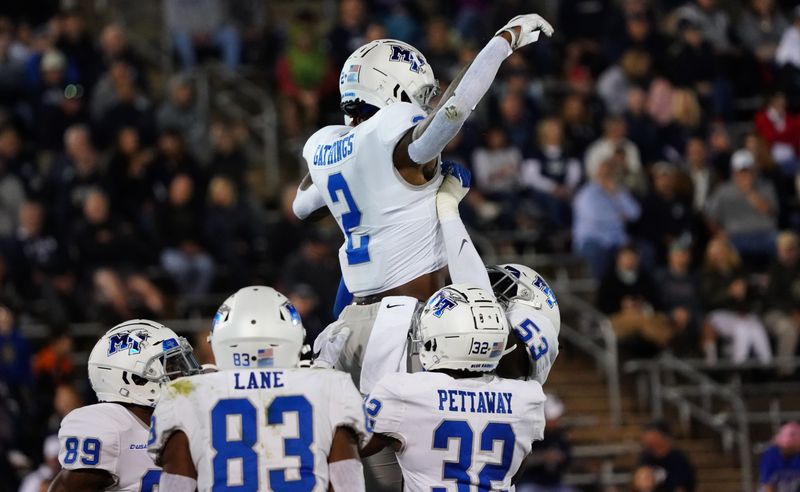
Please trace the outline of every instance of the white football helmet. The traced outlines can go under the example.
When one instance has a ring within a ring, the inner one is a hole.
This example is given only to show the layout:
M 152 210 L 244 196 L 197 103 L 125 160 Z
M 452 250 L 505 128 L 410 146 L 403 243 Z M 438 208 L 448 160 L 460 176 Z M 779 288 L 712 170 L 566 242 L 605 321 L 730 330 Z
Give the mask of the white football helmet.
M 494 371 L 504 353 L 509 332 L 508 322 L 501 306 L 489 293 L 480 288 L 464 284 L 454 284 L 440 289 L 428 300 L 420 316 L 418 329 L 420 361 L 425 370 L 444 369 L 465 370 L 479 372 Z
M 88 366 L 89 379 L 99 401 L 126 403 L 152 407 L 156 405 L 160 392 L 160 385 L 175 378 L 200 373 L 200 367 L 187 340 L 165 326 L 149 320 L 137 319 L 121 323 L 109 330 L 95 345 L 89 357 Z
M 439 89 L 432 69 L 421 52 L 409 44 L 394 39 L 379 39 L 359 47 L 345 62 L 340 75 L 339 84 L 342 110 L 350 117 L 367 117 L 376 111 L 395 102 L 403 101 L 415 104 L 427 112 L 431 100 Z
M 217 366 L 221 369 L 256 368 L 290 368 L 298 366 L 305 333 L 300 316 L 296 309 L 283 294 L 270 287 L 262 286 L 249 286 L 241 289 L 231 296 L 221 305 L 214 318 L 209 339 Z
M 542 276 L 532 269 L 526 266 L 518 264 L 506 264 L 502 265 L 491 266 L 487 268 L 494 293 L 497 299 L 506 309 L 510 309 L 514 304 L 521 304 L 532 307 L 552 322 L 556 329 L 560 329 L 560 312 L 557 300 L 552 290 Z

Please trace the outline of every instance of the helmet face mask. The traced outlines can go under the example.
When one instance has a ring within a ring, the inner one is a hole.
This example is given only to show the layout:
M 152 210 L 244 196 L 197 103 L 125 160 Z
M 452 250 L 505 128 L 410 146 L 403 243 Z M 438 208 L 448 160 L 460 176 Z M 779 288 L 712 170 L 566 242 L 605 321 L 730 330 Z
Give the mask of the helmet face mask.
M 89 375 L 90 381 L 99 401 L 125 403 L 146 406 L 155 406 L 160 392 L 161 385 L 175 378 L 198 374 L 201 368 L 194 356 L 191 345 L 183 338 L 167 327 L 149 320 L 132 320 L 120 324 L 108 331 L 95 345 L 89 357 Z
M 517 306 L 525 306 L 539 311 L 552 322 L 557 330 L 560 326 L 560 312 L 557 300 L 551 288 L 542 276 L 527 266 L 516 264 L 503 264 L 505 265 L 488 266 L 487 270 L 494 294 L 498 301 L 509 311 Z

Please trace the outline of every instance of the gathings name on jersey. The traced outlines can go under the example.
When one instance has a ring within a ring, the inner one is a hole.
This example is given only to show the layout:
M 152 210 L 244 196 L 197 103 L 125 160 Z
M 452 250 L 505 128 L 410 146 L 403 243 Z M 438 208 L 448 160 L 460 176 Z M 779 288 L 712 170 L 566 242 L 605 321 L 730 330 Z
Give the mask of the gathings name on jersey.
M 313 163 L 314 166 L 322 166 L 333 165 L 350 156 L 353 152 L 353 134 L 350 134 L 334 141 L 330 144 L 321 144 L 317 146 L 314 156 Z
M 447 410 L 453 412 L 477 413 L 512 414 L 512 392 L 478 391 L 457 390 L 453 389 L 448 390 L 438 389 L 439 410 Z

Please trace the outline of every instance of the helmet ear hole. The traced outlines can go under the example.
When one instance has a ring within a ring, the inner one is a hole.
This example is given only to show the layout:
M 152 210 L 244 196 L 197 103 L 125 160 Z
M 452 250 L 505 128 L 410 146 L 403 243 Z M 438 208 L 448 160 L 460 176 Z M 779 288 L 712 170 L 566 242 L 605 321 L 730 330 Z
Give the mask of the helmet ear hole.
M 405 91 L 404 90 L 401 94 L 400 98 L 402 102 L 404 102 L 411 103 L 411 99 Z
M 134 384 L 138 386 L 142 386 L 148 383 L 147 379 L 142 377 L 135 374 L 131 374 L 131 379 L 133 383 Z

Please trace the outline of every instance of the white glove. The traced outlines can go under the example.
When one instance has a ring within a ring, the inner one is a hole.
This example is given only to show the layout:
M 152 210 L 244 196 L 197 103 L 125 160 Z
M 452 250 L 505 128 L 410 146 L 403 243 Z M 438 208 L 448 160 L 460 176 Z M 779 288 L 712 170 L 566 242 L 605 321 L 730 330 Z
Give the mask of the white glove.
M 342 325 L 332 325 L 333 329 L 328 334 L 328 329 L 322 332 L 316 339 L 314 343 L 314 367 L 331 369 L 335 367 L 346 344 L 351 334 L 351 330 L 347 327 L 338 327 Z
M 553 26 L 538 14 L 527 14 L 525 15 L 519 15 L 510 20 L 504 27 L 497 31 L 496 36 L 504 32 L 508 32 L 511 36 L 512 40 L 510 44 L 512 50 L 516 50 L 529 44 L 536 42 L 539 38 L 540 32 L 543 32 L 547 37 L 551 37 L 554 32 Z M 516 27 L 519 27 L 519 35 L 517 31 Z
M 437 211 L 439 221 L 459 216 L 458 206 L 470 189 L 471 179 L 471 173 L 467 169 L 460 165 L 448 162 L 444 162 L 442 166 L 442 172 L 445 177 L 437 193 L 436 199 Z

